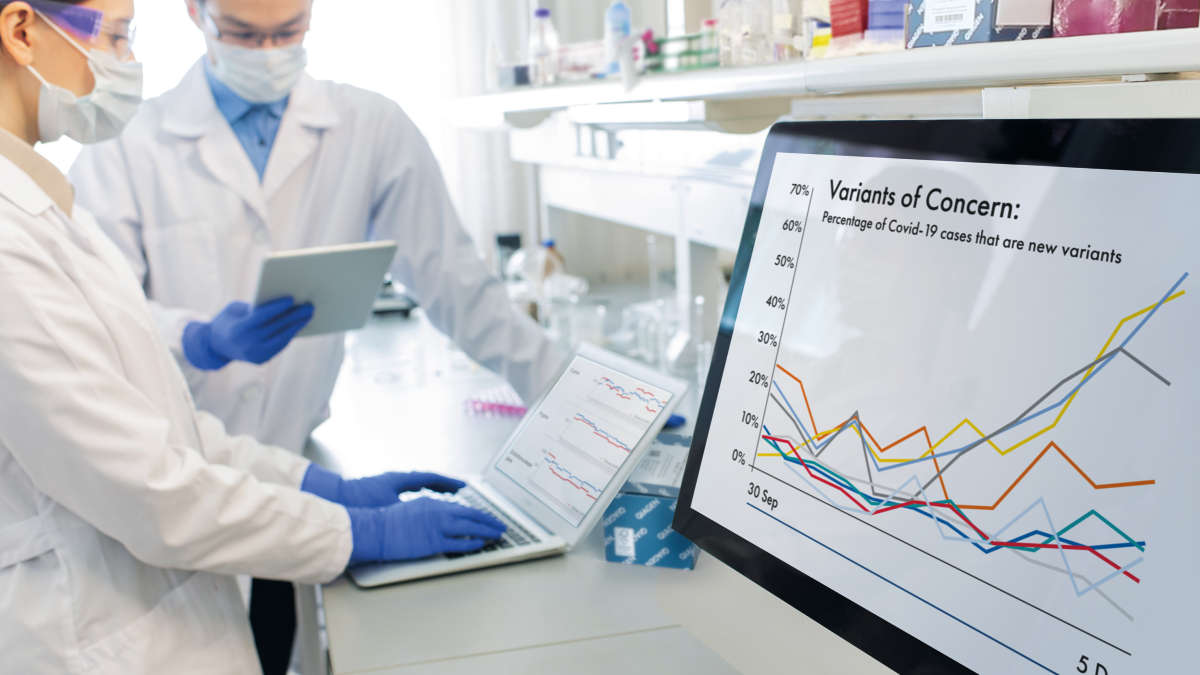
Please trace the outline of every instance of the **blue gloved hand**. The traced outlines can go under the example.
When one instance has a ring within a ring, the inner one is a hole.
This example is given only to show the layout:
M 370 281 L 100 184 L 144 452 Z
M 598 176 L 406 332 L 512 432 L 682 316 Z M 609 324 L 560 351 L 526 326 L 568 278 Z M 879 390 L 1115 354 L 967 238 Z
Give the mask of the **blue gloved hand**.
M 311 304 L 296 305 L 291 297 L 284 297 L 253 308 L 243 302 L 232 302 L 210 322 L 191 322 L 185 328 L 182 340 L 183 350 L 188 362 L 200 370 L 219 370 L 235 359 L 259 365 L 267 362 L 280 352 L 312 318 L 314 310 Z
M 349 564 L 419 559 L 443 553 L 466 552 L 480 549 L 489 541 L 499 538 L 507 527 L 490 514 L 455 503 L 431 498 L 420 498 L 380 508 L 346 508 L 350 515 L 353 546 Z
M 437 492 L 448 493 L 456 492 L 467 484 L 463 481 L 433 473 L 407 473 L 391 472 L 371 477 L 349 480 L 311 463 L 301 485 L 301 490 L 347 507 L 379 507 L 388 506 L 397 502 L 400 493 L 429 489 Z

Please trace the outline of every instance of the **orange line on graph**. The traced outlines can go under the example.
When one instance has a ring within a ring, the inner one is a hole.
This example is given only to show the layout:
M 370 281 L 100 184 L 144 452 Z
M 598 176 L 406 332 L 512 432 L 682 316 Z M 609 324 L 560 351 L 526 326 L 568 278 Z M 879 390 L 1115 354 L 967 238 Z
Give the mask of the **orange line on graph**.
M 934 454 L 934 450 L 964 426 L 968 426 L 999 454 L 1004 456 L 1056 427 L 1072 404 L 1079 391 L 1070 395 L 1052 423 L 1006 449 L 1002 449 L 991 440 L 970 418 L 966 418 L 937 441 L 929 444 L 928 449 L 918 457 L 910 458 L 882 458 L 880 454 L 925 430 L 926 441 L 930 440 L 926 427 L 921 427 L 885 447 L 881 445 L 866 426 L 861 421 L 853 427 L 860 436 L 865 433 L 875 447 L 871 451 L 880 463 L 903 463 L 925 458 Z M 1187 291 L 1179 291 L 1158 302 L 1125 317 L 1119 321 L 1099 353 L 1097 359 L 1105 354 L 1126 323 L 1138 317 L 1175 300 L 1185 295 Z M 815 421 L 804 383 L 780 363 L 775 367 L 800 385 L 809 417 L 813 425 L 814 440 L 822 440 L 844 428 L 853 417 L 832 429 L 821 431 Z M 1094 366 L 1082 376 L 1086 380 L 1094 370 Z
M 953 501 L 957 508 L 967 510 L 995 510 L 1031 472 L 1034 467 L 1053 449 L 1095 490 L 1147 486 L 1156 485 L 1156 480 L 1142 480 L 1107 483 L 1096 483 L 1056 442 L 1051 441 L 991 505 L 978 505 L 960 504 L 949 496 L 943 479 L 942 488 L 947 500 Z M 785 438 L 780 439 L 792 446 L 792 453 L 800 460 L 796 444 Z M 941 470 L 936 457 L 933 459 L 941 481 Z M 777 457 L 777 453 L 760 453 L 764 457 Z
M 1156 480 L 1145 480 L 1108 483 L 1096 483 L 1055 441 L 1050 441 L 1036 457 L 992 505 L 958 505 L 961 509 L 994 510 L 1006 498 L 1048 452 L 1053 447 L 1063 458 L 1092 488 L 1096 490 L 1129 487 L 1154 485 Z M 928 446 L 932 451 L 933 446 L 926 426 L 922 426 L 890 444 L 882 448 L 856 413 L 833 430 L 824 432 L 825 437 L 843 428 L 852 421 L 858 422 L 853 427 L 856 431 L 861 428 L 860 437 L 864 431 L 881 453 L 923 432 Z M 780 365 L 776 367 L 799 384 L 813 428 L 818 428 L 812 413 L 805 385 L 801 379 Z M 944 497 L 951 500 L 936 453 L 932 459 Z M 809 442 L 802 442 L 801 446 L 808 446 Z M 763 453 L 768 457 L 772 453 Z
M 1025 478 L 1044 456 L 1053 448 L 1093 489 L 1097 490 L 1154 485 L 1156 480 L 1146 480 L 1105 483 L 1096 483 L 1055 441 L 1050 441 L 1029 465 L 1000 496 L 991 506 L 977 505 L 958 505 L 960 509 L 995 510 Z M 943 493 L 947 492 L 943 482 Z M 951 499 L 947 493 L 946 498 Z

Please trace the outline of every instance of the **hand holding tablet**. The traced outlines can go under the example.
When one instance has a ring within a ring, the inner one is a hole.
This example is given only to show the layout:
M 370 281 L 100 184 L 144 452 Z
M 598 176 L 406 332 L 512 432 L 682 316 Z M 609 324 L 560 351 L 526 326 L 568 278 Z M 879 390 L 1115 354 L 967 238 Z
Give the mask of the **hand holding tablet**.
M 396 242 L 384 241 L 294 250 L 272 254 L 263 264 L 254 305 L 260 306 L 282 297 L 292 297 L 297 305 L 310 304 L 315 308 L 312 319 L 295 337 L 303 337 L 355 330 L 365 325 L 387 270 L 394 259 L 397 248 Z

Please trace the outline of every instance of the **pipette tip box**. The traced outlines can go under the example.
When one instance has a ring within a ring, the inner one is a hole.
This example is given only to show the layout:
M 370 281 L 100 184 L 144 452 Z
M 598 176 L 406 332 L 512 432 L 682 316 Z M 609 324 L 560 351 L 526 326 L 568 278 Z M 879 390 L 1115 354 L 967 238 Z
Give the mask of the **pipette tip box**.
M 605 512 L 602 520 L 607 561 L 625 564 L 682 569 L 693 569 L 699 549 L 671 527 L 677 500 L 690 445 L 690 437 L 664 433 L 658 439 Z

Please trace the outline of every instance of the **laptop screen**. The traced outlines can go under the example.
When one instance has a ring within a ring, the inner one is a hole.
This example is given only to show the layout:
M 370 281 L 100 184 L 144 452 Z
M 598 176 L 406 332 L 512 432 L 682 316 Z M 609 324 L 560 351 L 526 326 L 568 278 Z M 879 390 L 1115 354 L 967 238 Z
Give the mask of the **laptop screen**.
M 577 356 L 537 407 L 527 414 L 528 421 L 496 462 L 495 468 L 573 527 L 580 525 L 671 401 L 672 394 L 666 390 L 617 371 L 585 356 Z

